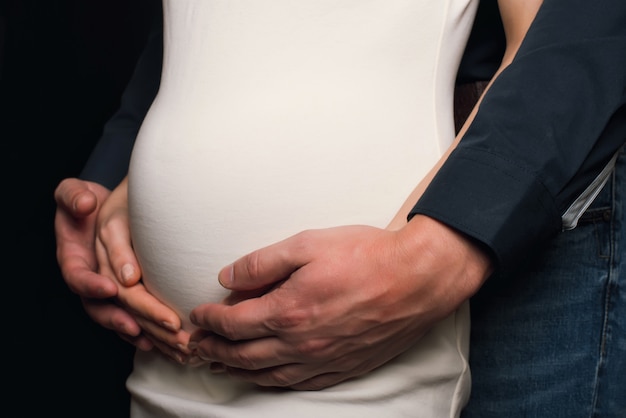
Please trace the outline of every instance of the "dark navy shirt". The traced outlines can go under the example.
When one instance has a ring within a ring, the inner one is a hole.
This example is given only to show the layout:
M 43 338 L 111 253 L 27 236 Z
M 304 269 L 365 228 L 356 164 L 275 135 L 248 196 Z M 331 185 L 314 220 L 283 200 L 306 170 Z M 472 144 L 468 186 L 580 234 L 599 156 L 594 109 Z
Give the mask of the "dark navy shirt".
M 534 247 L 561 231 L 561 216 L 582 191 L 592 182 L 615 152 L 626 142 L 626 0 L 545 0 L 513 62 L 498 78 L 485 96 L 475 119 L 460 143 L 430 185 L 411 213 L 431 216 L 469 235 L 489 248 L 500 267 L 510 267 Z

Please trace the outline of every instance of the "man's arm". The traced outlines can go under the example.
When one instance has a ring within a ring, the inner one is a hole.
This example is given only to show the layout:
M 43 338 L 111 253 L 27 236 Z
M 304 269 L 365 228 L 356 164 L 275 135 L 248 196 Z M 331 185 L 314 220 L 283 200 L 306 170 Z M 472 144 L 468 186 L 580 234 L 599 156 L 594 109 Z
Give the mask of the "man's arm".
M 423 214 L 437 219 L 482 243 L 491 251 L 500 267 L 509 268 L 537 244 L 556 234 L 562 227 L 561 217 L 572 203 L 599 174 L 616 151 L 626 141 L 626 2 L 619 0 L 592 2 L 581 0 L 545 0 L 514 61 L 498 78 L 486 95 L 472 124 L 461 142 L 434 179 L 409 216 Z
M 105 125 L 102 136 L 94 149 L 81 173 L 80 178 L 98 183 L 112 189 L 123 179 L 127 172 L 133 145 L 142 122 L 149 108 L 157 93 L 160 83 L 163 51 L 162 32 L 162 22 L 160 18 L 155 24 L 148 39 L 147 43 L 138 61 L 133 74 L 123 93 L 119 109 Z

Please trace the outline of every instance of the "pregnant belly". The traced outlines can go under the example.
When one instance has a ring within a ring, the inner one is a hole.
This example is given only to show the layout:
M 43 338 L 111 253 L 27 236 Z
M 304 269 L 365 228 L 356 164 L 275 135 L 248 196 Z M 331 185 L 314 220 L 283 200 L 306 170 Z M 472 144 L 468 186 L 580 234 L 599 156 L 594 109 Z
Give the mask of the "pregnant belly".
M 404 100 L 389 98 L 381 103 L 397 102 L 398 110 L 378 105 L 379 101 L 359 101 L 321 108 L 315 103 L 301 103 L 298 107 L 278 105 L 294 103 L 290 90 L 272 96 L 273 107 L 249 98 L 210 106 L 204 105 L 175 107 L 163 94 L 158 98 L 145 120 L 133 152 L 129 174 L 129 206 L 133 244 L 143 270 L 145 283 L 149 290 L 178 311 L 187 328 L 191 326 L 187 320 L 190 310 L 201 303 L 220 300 L 226 295 L 217 280 L 218 270 L 249 252 L 285 238 L 302 230 L 352 224 L 385 227 L 413 188 L 440 155 L 434 130 L 424 125 L 418 130 L 409 114 L 416 110 L 411 96 Z M 267 97 L 261 93 L 250 97 Z
M 145 122 L 133 153 L 129 175 L 129 204 L 132 237 L 148 289 L 177 310 L 189 329 L 188 315 L 191 309 L 202 303 L 221 300 L 226 294 L 217 281 L 218 270 L 249 252 L 285 238 L 302 230 L 352 224 L 361 224 L 385 227 L 415 185 L 439 156 L 435 141 L 419 142 L 414 129 L 406 124 L 391 125 L 377 118 L 356 122 L 328 114 L 323 124 L 312 122 L 305 113 L 291 113 L 290 119 L 279 121 L 266 112 L 259 116 L 244 115 L 248 122 L 243 124 L 215 111 L 200 123 L 188 113 L 177 115 L 170 110 L 164 113 L 156 105 Z
M 449 5 L 438 2 L 382 1 L 369 2 L 349 1 L 274 2 L 271 8 L 264 2 L 166 2 L 165 56 L 159 94 L 144 122 L 133 153 L 129 175 L 129 200 L 133 243 L 144 272 L 145 285 L 187 319 L 189 311 L 199 303 L 219 300 L 225 295 L 216 279 L 220 268 L 251 251 L 287 237 L 302 230 L 360 223 L 384 228 L 416 184 L 431 167 L 453 137 L 451 101 L 455 70 L 463 48 L 440 48 L 440 33 L 462 35 L 470 26 L 452 30 Z M 467 10 L 459 6 L 454 13 Z

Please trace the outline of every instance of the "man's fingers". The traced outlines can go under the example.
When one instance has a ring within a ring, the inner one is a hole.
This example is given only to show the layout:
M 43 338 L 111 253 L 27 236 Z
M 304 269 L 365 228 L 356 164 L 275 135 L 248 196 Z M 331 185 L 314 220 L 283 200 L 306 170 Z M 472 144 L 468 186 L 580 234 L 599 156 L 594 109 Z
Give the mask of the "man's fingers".
M 290 364 L 284 366 L 256 371 L 252 371 L 228 367 L 224 370 L 232 377 L 253 383 L 260 386 L 271 387 L 282 387 L 302 391 L 316 391 L 330 387 L 349 379 L 355 377 L 352 373 L 342 373 L 338 372 L 324 373 L 322 365 L 311 366 L 302 364 Z
M 272 314 L 276 311 L 271 309 L 275 299 L 270 297 L 270 293 L 262 297 L 246 300 L 231 306 L 220 304 L 204 304 L 191 311 L 190 318 L 192 323 L 203 329 L 222 336 L 232 341 L 236 341 L 260 338 L 276 335 L 275 329 L 280 327 L 275 326 Z M 287 310 L 288 301 L 283 308 Z M 279 312 L 283 311 L 282 306 Z
M 290 389 L 301 391 L 315 391 L 324 389 L 338 384 L 354 377 L 358 376 L 357 374 L 332 372 L 314 376 L 311 378 L 289 386 Z
M 97 196 L 87 187 L 87 183 L 75 178 L 68 178 L 61 181 L 54 192 L 54 197 L 57 204 L 69 212 L 74 216 L 81 217 L 91 214 L 96 208 L 98 203 Z
M 287 388 L 300 383 L 300 379 L 308 380 L 304 376 L 314 377 L 316 371 L 307 371 L 305 366 L 298 364 L 289 364 L 283 366 L 254 371 L 225 366 L 225 370 L 227 374 L 234 378 L 256 384 L 256 385 L 268 387 L 280 387 Z
M 82 257 L 77 255 L 71 255 L 60 260 L 60 264 L 63 276 L 69 288 L 75 293 L 83 297 L 89 298 L 102 299 L 113 297 L 117 294 L 117 286 L 108 278 L 93 271 L 93 267 Z
M 223 268 L 218 275 L 219 282 L 227 289 L 241 291 L 259 289 L 275 284 L 287 278 L 295 271 L 308 262 L 309 249 L 313 243 L 309 232 L 305 231 L 279 242 L 253 252 L 239 259 L 232 264 Z
M 197 341 L 193 346 L 198 357 L 209 363 L 221 366 L 216 369 L 220 372 L 225 372 L 236 379 L 250 382 L 261 386 L 274 387 L 287 387 L 297 390 L 320 390 L 361 375 L 374 369 L 384 362 L 375 357 L 368 361 L 364 362 L 354 353 L 350 353 L 330 359 L 318 357 L 307 356 L 306 361 L 302 361 L 302 353 L 293 346 L 273 337 L 256 340 L 233 343 L 215 335 L 205 334 L 203 338 Z M 197 336 L 193 335 L 192 340 Z
M 145 336 L 141 334 L 139 336 L 133 337 L 127 335 L 122 333 L 116 333 L 120 338 L 134 346 L 141 351 L 147 352 L 152 350 L 154 346 L 150 339 Z
M 256 371 L 282 365 L 291 361 L 288 357 L 291 350 L 282 342 L 277 338 L 271 337 L 257 339 L 249 341 L 233 342 L 214 334 L 207 334 L 201 340 L 196 340 L 192 337 L 192 346 L 199 358 L 209 362 L 213 362 L 217 361 L 225 366 L 237 368 L 250 371 Z
M 109 300 L 99 300 L 82 298 L 83 305 L 90 318 L 100 325 L 115 332 L 133 337 L 139 336 L 141 332 L 141 328 L 129 313 Z

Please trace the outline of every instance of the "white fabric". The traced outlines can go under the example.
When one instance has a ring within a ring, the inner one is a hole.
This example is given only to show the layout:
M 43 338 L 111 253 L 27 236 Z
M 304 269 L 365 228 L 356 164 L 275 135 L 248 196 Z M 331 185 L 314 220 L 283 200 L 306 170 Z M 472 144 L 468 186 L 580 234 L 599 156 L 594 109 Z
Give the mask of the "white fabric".
M 452 105 L 454 78 L 474 15 L 477 0 L 164 0 L 165 54 L 161 87 L 141 129 L 132 158 L 129 176 L 129 203 L 132 237 L 148 288 L 180 313 L 188 330 L 190 309 L 204 302 L 220 300 L 225 294 L 216 279 L 219 269 L 243 255 L 305 229 L 357 224 L 385 227 L 411 191 L 454 138 Z M 470 382 L 467 362 L 469 315 L 466 305 L 435 328 L 419 344 L 395 360 L 364 377 L 317 392 L 265 390 L 199 369 L 176 365 L 154 353 L 138 352 L 127 385 L 133 396 L 132 417 L 323 417 L 455 417 L 468 397 Z

